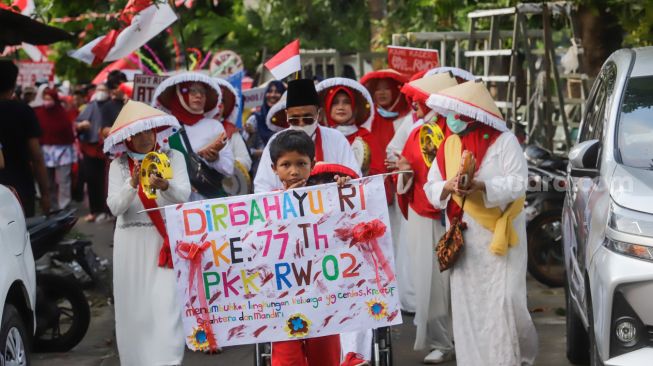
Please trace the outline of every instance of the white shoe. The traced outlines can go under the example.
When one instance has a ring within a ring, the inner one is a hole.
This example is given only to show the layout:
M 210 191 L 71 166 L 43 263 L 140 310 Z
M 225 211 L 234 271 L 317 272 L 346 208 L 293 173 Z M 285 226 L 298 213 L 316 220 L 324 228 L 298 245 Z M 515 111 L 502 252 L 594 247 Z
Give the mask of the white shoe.
M 437 349 L 432 351 L 425 357 L 423 362 L 426 364 L 438 364 L 451 360 L 453 357 L 453 351 L 445 352 Z
M 102 214 L 97 215 L 95 222 L 101 224 L 107 222 L 112 221 L 112 216 L 108 214 L 104 213 L 100 213 Z

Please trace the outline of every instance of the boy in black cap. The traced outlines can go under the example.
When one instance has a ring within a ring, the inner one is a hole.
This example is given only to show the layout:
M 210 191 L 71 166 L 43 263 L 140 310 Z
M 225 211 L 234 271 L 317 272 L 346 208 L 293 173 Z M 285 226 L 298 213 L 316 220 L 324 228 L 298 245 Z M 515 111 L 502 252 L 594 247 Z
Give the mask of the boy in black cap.
M 357 174 L 361 175 L 360 168 L 347 139 L 339 131 L 318 125 L 320 113 L 319 100 L 313 80 L 307 79 L 291 80 L 288 85 L 286 104 L 286 112 L 289 129 L 301 130 L 311 137 L 315 145 L 315 161 L 340 164 L 354 170 Z M 269 146 L 278 134 L 274 134 L 263 152 L 254 183 L 255 192 L 266 192 L 283 189 L 283 184 L 273 170 L 270 155 Z

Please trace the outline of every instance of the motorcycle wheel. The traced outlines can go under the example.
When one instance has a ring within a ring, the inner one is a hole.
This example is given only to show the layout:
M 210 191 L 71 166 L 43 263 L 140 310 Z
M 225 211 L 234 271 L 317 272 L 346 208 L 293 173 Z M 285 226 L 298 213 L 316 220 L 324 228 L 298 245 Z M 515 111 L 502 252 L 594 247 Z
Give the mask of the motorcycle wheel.
M 544 284 L 551 287 L 561 287 L 564 283 L 564 256 L 562 244 L 562 225 L 561 221 L 562 211 L 559 209 L 544 212 L 535 217 L 527 226 L 528 250 L 528 271 L 535 279 Z
M 52 274 L 37 274 L 37 306 L 36 310 L 37 330 L 34 341 L 34 349 L 38 352 L 66 352 L 76 346 L 84 337 L 90 324 L 90 308 L 81 285 L 75 278 L 70 276 L 66 277 Z

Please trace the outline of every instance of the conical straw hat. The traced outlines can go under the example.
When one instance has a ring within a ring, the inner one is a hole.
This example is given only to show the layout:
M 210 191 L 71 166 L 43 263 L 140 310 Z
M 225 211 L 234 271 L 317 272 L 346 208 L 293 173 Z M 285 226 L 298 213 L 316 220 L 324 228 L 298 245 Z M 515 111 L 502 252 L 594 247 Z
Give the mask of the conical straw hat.
M 176 85 L 186 82 L 197 82 L 202 83 L 209 87 L 207 90 L 204 118 L 213 118 L 218 112 L 222 99 L 222 95 L 220 85 L 212 78 L 198 72 L 186 72 L 175 75 L 168 78 L 158 85 L 154 92 L 151 105 L 160 109 L 166 112 L 170 112 L 170 104 L 173 98 L 178 98 L 176 91 Z
M 426 102 L 427 106 L 442 113 L 455 112 L 463 115 L 490 126 L 500 131 L 507 131 L 508 129 L 500 111 L 481 79 L 474 81 L 469 81 L 459 85 L 443 90 L 431 95 Z
M 404 85 L 401 91 L 403 93 L 408 97 L 416 101 L 421 101 L 425 102 L 429 97 L 430 95 L 442 90 L 458 85 L 456 80 L 451 73 L 443 73 L 429 76 L 428 76 L 412 81 Z
M 238 121 L 237 120 L 241 106 L 240 105 L 240 98 L 238 98 L 238 93 L 234 87 L 227 80 L 221 79 L 215 79 L 215 81 L 220 87 L 221 92 L 222 96 L 222 103 L 221 110 L 219 111 L 221 118 L 225 121 L 234 125 L 236 125 Z
M 128 138 L 141 132 L 153 129 L 157 131 L 157 137 L 160 143 L 167 142 L 167 138 L 173 132 L 172 129 L 179 129 L 180 126 L 176 118 L 164 112 L 149 106 L 143 103 L 130 100 L 122 109 L 116 120 L 111 128 L 110 132 L 104 142 L 104 152 L 114 154 L 127 150 L 123 142 Z
M 408 80 L 407 76 L 393 69 L 382 69 L 380 70 L 372 71 L 367 73 L 360 79 L 360 83 L 368 87 L 366 84 L 371 80 L 376 79 L 391 79 L 401 85 L 407 82 Z
M 278 132 L 283 130 L 289 127 L 287 120 L 286 113 L 286 93 L 284 93 L 278 102 L 273 105 L 269 110 L 266 116 L 266 124 L 270 130 L 274 132 Z
M 430 70 L 426 72 L 425 76 L 438 75 L 436 74 L 446 73 L 450 72 L 454 77 L 468 81 L 477 79 L 472 73 L 466 70 L 454 67 L 437 67 Z
M 356 111 L 355 111 L 355 124 L 358 126 L 363 126 L 369 129 L 374 118 L 374 104 L 371 96 L 366 88 L 360 83 L 351 79 L 340 77 L 333 77 L 320 82 L 316 87 L 321 106 L 326 110 L 326 106 L 325 103 L 330 92 L 334 91 L 336 87 L 343 86 L 352 91 L 355 98 Z

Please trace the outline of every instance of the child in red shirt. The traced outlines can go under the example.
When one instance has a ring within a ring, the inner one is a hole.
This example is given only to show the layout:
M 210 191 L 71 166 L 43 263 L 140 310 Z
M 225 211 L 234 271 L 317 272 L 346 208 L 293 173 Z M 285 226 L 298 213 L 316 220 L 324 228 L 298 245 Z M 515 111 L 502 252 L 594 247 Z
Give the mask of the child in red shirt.
M 270 155 L 272 162 L 272 168 L 283 184 L 285 190 L 298 188 L 306 186 L 315 163 L 315 148 L 312 140 L 304 131 L 286 130 L 278 135 L 270 144 Z M 328 336 L 298 340 L 285 341 L 272 343 L 272 366 L 339 366 L 341 353 L 339 335 Z M 334 180 L 340 185 L 344 185 L 351 177 L 336 175 Z

